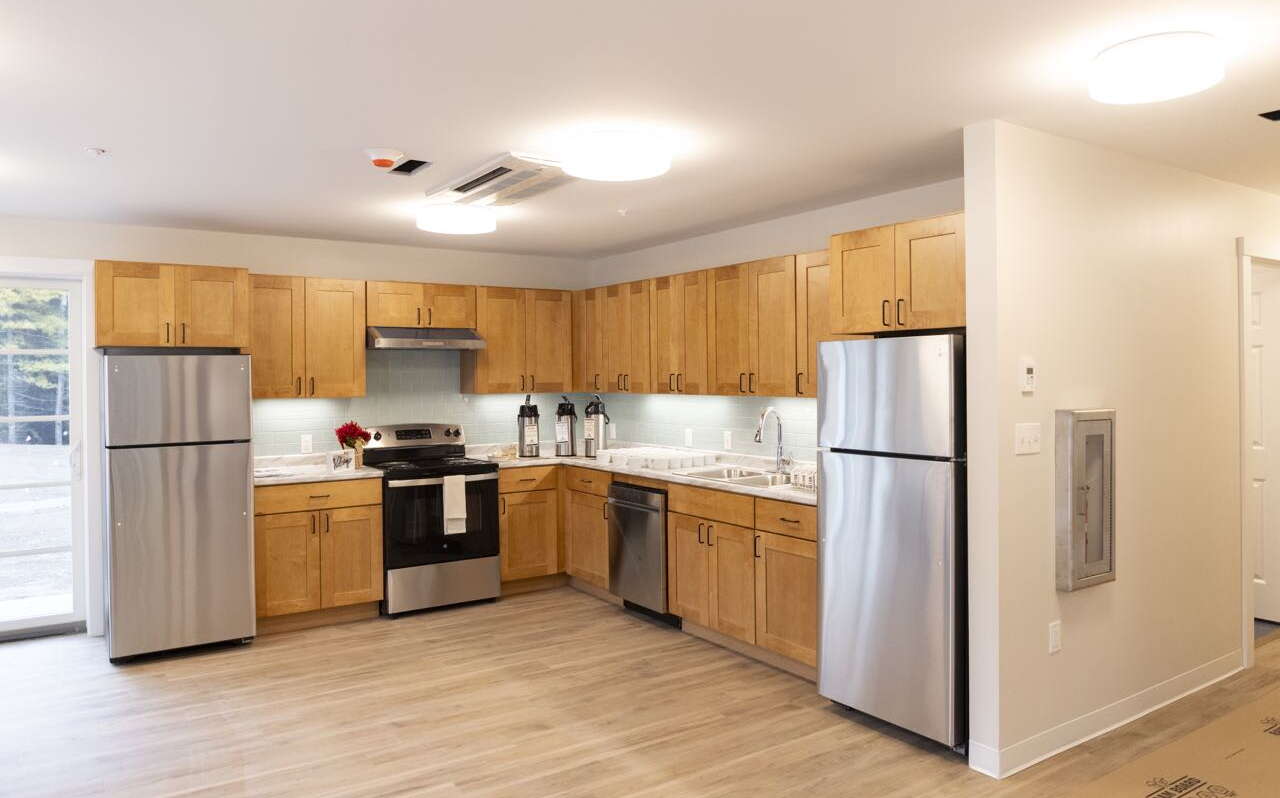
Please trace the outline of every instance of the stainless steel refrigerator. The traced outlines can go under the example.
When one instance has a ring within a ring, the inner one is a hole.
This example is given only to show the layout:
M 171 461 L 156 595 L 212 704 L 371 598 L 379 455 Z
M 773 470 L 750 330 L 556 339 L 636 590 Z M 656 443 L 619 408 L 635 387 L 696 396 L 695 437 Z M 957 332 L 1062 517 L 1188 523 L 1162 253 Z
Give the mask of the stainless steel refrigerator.
M 958 334 L 945 334 L 819 343 L 819 692 L 834 701 L 951 746 L 960 748 L 967 739 L 964 482 L 964 338 Z
M 250 358 L 232 354 L 164 355 L 108 354 L 104 359 L 103 393 L 108 652 L 112 662 L 139 654 L 213 642 L 252 638 L 255 634 L 250 427 Z

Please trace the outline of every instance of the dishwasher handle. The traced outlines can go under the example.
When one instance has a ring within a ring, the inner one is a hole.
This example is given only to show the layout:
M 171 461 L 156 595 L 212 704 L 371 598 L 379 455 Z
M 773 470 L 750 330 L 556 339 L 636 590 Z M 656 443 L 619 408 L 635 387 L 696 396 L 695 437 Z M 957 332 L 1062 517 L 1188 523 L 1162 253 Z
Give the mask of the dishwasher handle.
M 649 512 L 657 514 L 662 512 L 662 508 L 649 505 L 641 504 L 628 501 L 612 497 L 608 497 L 607 502 L 608 504 L 641 511 Z

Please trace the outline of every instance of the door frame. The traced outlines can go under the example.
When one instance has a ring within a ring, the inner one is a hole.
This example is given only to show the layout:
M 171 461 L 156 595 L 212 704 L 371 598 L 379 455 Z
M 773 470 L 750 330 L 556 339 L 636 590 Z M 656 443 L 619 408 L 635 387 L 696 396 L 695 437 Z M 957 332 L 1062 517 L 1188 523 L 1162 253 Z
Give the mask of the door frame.
M 93 348 L 93 332 L 95 328 L 93 282 L 94 265 L 93 260 L 0 256 L 0 277 L 8 280 L 73 286 L 73 301 L 69 348 L 71 367 L 82 375 L 78 389 L 73 381 L 70 403 L 71 414 L 79 420 L 79 465 L 81 469 L 78 518 L 73 514 L 73 557 L 79 561 L 81 578 L 78 586 L 74 619 L 69 622 L 73 627 L 83 623 L 89 635 L 101 636 L 104 630 L 103 559 L 102 521 L 99 510 L 102 505 L 100 389 L 101 354 Z
M 1249 391 L 1247 364 L 1249 341 L 1249 318 L 1252 287 L 1252 270 L 1254 265 L 1263 265 L 1280 268 L 1280 252 L 1261 252 L 1252 250 L 1244 238 L 1236 238 L 1239 293 L 1238 319 L 1239 435 L 1238 446 L 1239 458 L 1240 522 L 1242 614 L 1242 667 L 1251 667 L 1255 661 L 1254 634 L 1255 595 L 1254 584 L 1256 541 L 1247 523 L 1248 487 L 1248 438 L 1246 428 L 1247 396 Z

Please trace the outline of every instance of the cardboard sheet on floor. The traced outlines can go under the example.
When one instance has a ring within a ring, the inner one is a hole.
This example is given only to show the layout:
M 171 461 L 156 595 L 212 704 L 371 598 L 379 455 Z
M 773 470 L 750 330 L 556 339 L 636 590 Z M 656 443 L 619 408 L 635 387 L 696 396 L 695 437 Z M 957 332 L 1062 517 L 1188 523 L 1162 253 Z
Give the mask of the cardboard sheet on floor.
M 1280 795 L 1280 690 L 1276 690 L 1173 742 L 1122 767 L 1071 794 L 1076 798 L 1276 798 Z

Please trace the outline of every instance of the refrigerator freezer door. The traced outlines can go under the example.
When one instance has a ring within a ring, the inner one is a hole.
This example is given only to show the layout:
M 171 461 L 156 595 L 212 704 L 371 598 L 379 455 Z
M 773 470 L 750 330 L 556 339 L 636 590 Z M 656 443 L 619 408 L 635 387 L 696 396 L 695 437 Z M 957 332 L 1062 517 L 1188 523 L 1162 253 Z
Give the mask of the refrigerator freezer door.
M 826 697 L 948 745 L 956 745 L 956 687 L 954 499 L 955 463 L 835 453 L 823 451 L 819 456 L 823 494 L 819 517 L 819 693 Z
M 250 439 L 250 358 L 244 355 L 109 355 L 104 358 L 104 395 L 105 445 L 111 447 L 240 440 Z
M 108 540 L 108 654 L 113 658 L 198 644 L 254 636 L 255 623 L 250 445 L 243 443 L 106 450 L 106 467 L 109 475 Z
M 956 448 L 957 382 L 964 377 L 959 366 L 963 341 L 960 335 L 947 334 L 862 340 L 821 342 L 818 346 L 819 373 L 818 446 L 827 448 L 949 458 L 963 456 Z

